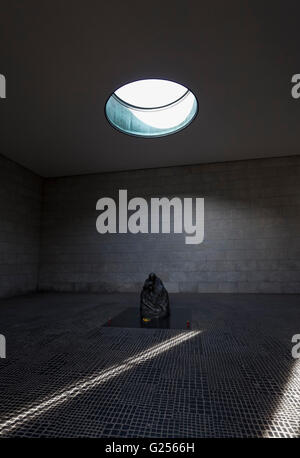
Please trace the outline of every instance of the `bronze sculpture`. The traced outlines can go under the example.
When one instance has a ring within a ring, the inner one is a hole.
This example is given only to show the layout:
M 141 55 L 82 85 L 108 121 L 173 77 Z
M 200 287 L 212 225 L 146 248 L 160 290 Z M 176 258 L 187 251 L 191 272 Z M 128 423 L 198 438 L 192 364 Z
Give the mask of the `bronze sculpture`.
M 143 288 L 141 292 L 140 303 L 140 311 L 142 320 L 146 322 L 158 318 L 163 318 L 168 317 L 170 313 L 169 298 L 168 293 L 162 282 L 159 277 L 157 277 L 155 273 L 150 273 L 147 279 L 145 280 Z

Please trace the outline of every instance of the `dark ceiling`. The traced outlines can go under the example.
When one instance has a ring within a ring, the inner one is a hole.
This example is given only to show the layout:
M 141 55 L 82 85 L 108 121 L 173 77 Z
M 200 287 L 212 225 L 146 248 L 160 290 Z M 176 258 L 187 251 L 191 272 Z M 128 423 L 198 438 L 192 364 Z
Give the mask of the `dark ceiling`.
M 300 71 L 299 27 L 300 1 L 220 1 L 105 1 L 31 1 L 2 0 L 0 6 L 0 73 L 5 75 L 7 82 L 7 99 L 0 99 L 0 153 L 43 176 L 58 176 L 118 170 L 299 154 L 300 128 L 300 101 L 291 97 L 291 76 Z M 104 113 L 104 104 L 111 92 L 122 84 L 133 80 L 154 77 L 174 80 L 190 88 L 199 99 L 199 114 L 192 124 L 181 132 L 164 138 L 146 139 L 131 137 L 117 132 L 107 122 Z

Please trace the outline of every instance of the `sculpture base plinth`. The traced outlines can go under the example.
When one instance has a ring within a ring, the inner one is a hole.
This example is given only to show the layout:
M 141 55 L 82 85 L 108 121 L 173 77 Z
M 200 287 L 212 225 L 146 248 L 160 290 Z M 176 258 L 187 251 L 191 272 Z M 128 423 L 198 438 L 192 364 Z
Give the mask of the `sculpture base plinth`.
M 128 308 L 119 314 L 113 317 L 103 325 L 106 327 L 116 327 L 133 328 L 156 329 L 175 329 L 188 330 L 192 329 L 192 313 L 190 308 L 186 309 L 182 308 L 172 307 L 172 312 L 169 316 L 162 318 L 154 318 L 149 321 L 144 321 L 139 312 L 137 308 L 132 307 Z M 188 320 L 190 324 L 189 329 L 187 325 Z

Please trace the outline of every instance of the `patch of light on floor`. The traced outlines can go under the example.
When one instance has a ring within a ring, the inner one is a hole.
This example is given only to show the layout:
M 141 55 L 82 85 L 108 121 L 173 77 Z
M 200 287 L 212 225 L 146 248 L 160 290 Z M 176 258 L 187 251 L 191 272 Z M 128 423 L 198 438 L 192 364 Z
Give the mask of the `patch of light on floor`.
M 277 438 L 284 437 L 286 438 L 299 437 L 300 425 L 300 360 L 296 360 L 293 367 L 288 380 L 284 388 L 284 391 L 277 407 L 272 417 L 270 422 L 264 431 L 263 437 L 268 438 Z M 296 405 L 294 404 L 296 399 Z
M 104 370 L 97 375 L 88 377 L 70 386 L 33 406 L 19 412 L 6 421 L 0 424 L 0 435 L 4 435 L 16 429 L 25 423 L 34 419 L 52 409 L 76 397 L 81 394 L 102 384 L 144 362 L 154 358 L 157 356 L 190 339 L 201 333 L 201 331 L 188 331 L 180 334 L 148 349 L 126 360 L 121 364 L 113 366 L 106 370 Z

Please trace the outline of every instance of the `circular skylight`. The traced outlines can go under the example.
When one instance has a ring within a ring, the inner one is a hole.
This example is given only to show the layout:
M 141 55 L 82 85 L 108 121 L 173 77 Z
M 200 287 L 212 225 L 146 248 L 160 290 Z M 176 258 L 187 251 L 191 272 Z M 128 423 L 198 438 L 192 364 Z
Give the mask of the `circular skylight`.
M 122 132 L 133 135 L 145 137 L 158 137 L 174 133 L 182 129 L 192 122 L 197 113 L 198 107 L 197 101 L 193 93 L 183 86 L 175 82 L 157 79 L 147 79 L 133 82 L 125 85 L 116 90 L 107 101 L 105 109 L 107 118 L 112 125 Z

